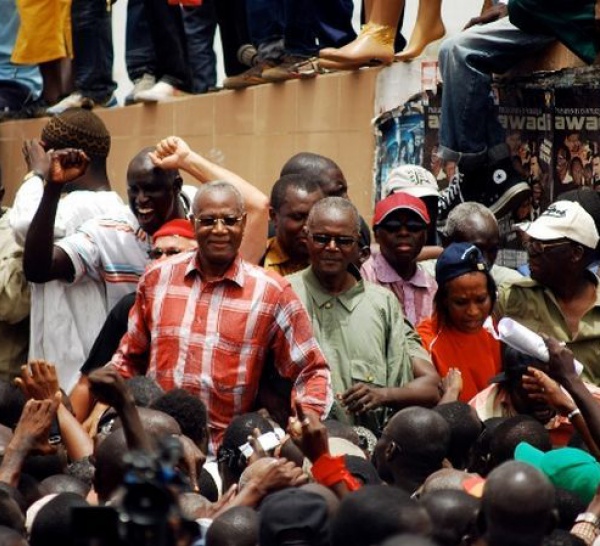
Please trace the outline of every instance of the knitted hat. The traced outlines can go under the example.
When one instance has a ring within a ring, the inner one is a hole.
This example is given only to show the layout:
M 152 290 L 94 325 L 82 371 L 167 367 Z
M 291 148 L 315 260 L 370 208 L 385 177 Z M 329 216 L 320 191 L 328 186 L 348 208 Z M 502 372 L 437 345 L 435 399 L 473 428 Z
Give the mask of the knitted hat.
M 78 108 L 70 108 L 50 120 L 42 130 L 41 139 L 47 149 L 54 149 L 75 148 L 83 150 L 90 157 L 106 158 L 110 152 L 111 140 L 109 132 L 101 119 L 89 110 Z

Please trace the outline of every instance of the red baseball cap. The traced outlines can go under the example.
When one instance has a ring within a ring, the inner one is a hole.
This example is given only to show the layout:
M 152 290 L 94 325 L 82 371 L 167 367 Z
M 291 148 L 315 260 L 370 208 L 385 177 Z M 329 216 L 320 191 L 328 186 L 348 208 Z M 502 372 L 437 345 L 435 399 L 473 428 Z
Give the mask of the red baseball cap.
M 397 210 L 408 210 L 417 214 L 426 224 L 430 223 L 429 215 L 425 204 L 422 199 L 401 191 L 389 195 L 377 203 L 374 214 L 373 223 L 374 227 L 383 222 L 387 216 Z

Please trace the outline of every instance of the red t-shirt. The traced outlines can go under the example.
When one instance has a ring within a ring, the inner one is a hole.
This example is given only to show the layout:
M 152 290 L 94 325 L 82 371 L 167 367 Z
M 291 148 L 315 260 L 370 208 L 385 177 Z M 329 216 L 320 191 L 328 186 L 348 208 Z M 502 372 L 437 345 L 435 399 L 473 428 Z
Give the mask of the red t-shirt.
M 436 314 L 420 322 L 416 329 L 421 337 L 424 346 L 430 353 L 434 364 L 441 377 L 446 376 L 450 368 L 457 368 L 462 372 L 463 386 L 459 399 L 466 402 L 489 385 L 489 379 L 501 372 L 501 351 L 500 344 L 483 326 L 477 333 L 465 333 L 444 324 L 439 324 Z

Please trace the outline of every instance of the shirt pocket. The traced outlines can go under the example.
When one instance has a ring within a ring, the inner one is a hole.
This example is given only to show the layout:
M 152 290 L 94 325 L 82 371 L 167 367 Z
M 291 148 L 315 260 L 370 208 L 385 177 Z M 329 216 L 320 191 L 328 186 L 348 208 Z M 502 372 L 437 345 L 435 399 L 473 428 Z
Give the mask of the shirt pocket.
M 251 339 L 242 341 L 220 334 L 212 347 L 213 353 L 211 375 L 214 388 L 222 394 L 240 395 L 246 392 L 248 388 L 257 389 L 264 356 L 264 348 L 257 340 Z
M 386 370 L 382 366 L 378 366 L 371 362 L 360 359 L 352 359 L 350 362 L 350 372 L 353 385 L 360 382 L 373 385 L 377 387 L 386 387 Z

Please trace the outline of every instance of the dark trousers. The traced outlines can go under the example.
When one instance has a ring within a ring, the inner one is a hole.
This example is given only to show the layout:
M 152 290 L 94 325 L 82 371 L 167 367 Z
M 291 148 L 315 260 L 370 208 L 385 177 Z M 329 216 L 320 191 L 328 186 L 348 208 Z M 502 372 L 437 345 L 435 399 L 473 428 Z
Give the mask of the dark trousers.
M 113 55 L 111 19 L 111 12 L 106 10 L 106 0 L 73 0 L 71 9 L 72 21 L 72 31 L 74 55 L 74 72 L 75 88 L 85 96 L 97 101 L 105 100 L 113 93 L 117 86 L 112 77 Z
M 216 26 L 215 0 L 204 0 L 201 6 L 183 8 L 183 20 L 187 43 L 188 53 L 192 77 L 192 92 L 197 93 L 203 93 L 216 86 L 216 57 L 213 46 Z

